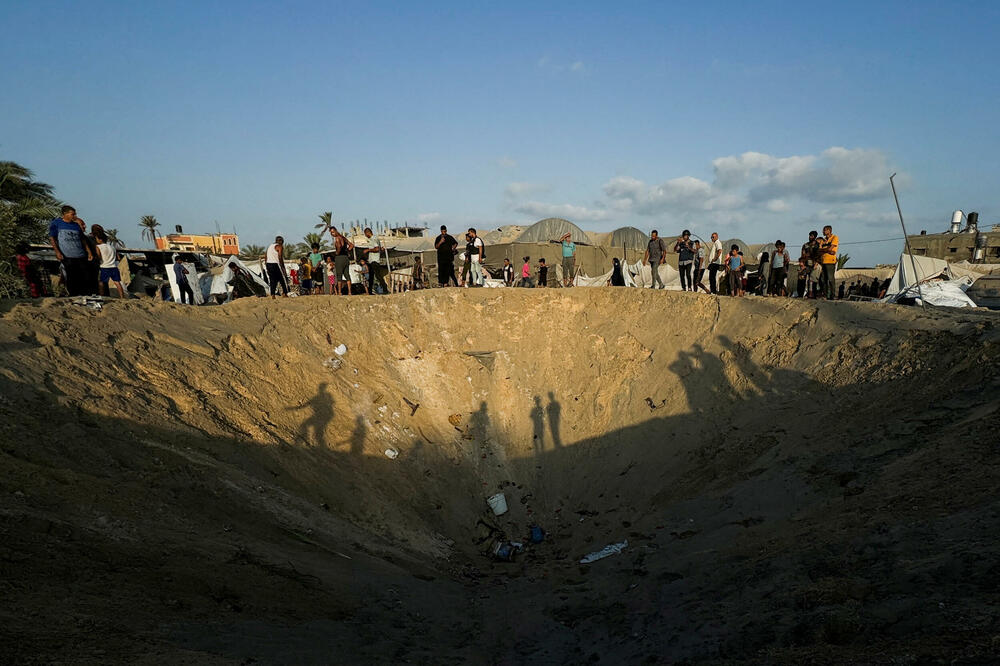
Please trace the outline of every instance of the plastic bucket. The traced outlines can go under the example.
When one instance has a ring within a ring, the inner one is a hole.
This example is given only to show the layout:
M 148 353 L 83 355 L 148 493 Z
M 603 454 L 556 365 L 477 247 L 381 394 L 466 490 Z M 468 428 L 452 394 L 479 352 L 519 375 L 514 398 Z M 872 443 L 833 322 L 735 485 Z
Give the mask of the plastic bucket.
M 487 501 L 493 512 L 497 516 L 505 514 L 508 510 L 508 508 L 504 493 L 499 493 L 488 498 Z

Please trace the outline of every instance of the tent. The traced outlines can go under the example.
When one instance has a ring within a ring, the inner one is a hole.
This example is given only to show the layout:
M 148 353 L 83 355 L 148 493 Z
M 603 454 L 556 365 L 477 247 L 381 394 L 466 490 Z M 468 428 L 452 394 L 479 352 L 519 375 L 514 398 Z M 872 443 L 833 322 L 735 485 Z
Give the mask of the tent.
M 596 277 L 589 277 L 582 274 L 578 274 L 573 281 L 573 285 L 579 287 L 600 287 L 607 286 L 612 274 L 613 270 L 610 270 L 604 274 Z M 637 286 L 628 265 L 622 264 L 622 272 L 626 287 L 633 287 Z
M 627 226 L 616 229 L 612 232 L 609 244 L 613 248 L 625 248 L 645 251 L 649 242 L 649 236 L 635 227 Z
M 950 276 L 948 264 L 945 260 L 922 256 L 902 254 L 885 295 L 890 297 L 914 285 L 946 274 Z
M 970 278 L 956 276 L 952 271 L 947 261 L 930 257 L 902 254 L 895 272 L 882 302 L 896 303 L 904 299 L 910 299 L 932 305 L 947 307 L 976 307 L 975 303 L 964 293 L 972 283 Z
M 560 218 L 547 218 L 537 222 L 520 234 L 516 242 L 523 243 L 530 243 L 556 241 L 566 233 L 571 233 L 571 242 L 589 244 L 589 240 L 584 231 L 570 221 Z

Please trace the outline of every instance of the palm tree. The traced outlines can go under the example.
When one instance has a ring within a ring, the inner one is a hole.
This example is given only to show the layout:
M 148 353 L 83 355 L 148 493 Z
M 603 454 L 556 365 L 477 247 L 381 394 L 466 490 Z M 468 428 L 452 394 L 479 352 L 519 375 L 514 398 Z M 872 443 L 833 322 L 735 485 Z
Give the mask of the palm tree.
M 114 228 L 104 230 L 110 243 L 113 247 L 120 248 L 125 248 L 125 243 L 121 241 L 118 237 L 118 231 Z
M 51 186 L 33 180 L 34 174 L 28 169 L 12 161 L 0 161 L 0 294 L 10 297 L 23 293 L 24 283 L 18 272 L 8 259 L 13 256 L 16 245 L 21 242 L 41 242 L 45 239 L 48 221 L 58 215 L 60 203 L 53 196 Z
M 332 212 L 325 212 L 319 216 L 322 223 L 314 228 L 320 229 L 324 229 L 332 226 Z
M 251 259 L 255 260 L 265 254 L 266 248 L 260 245 L 251 244 L 243 247 L 240 252 L 240 256 L 243 258 Z
M 149 238 L 150 241 L 155 247 L 156 243 L 156 237 L 159 235 L 155 228 L 159 226 L 159 223 L 153 215 L 143 215 L 140 220 L 139 225 L 142 229 L 141 236 L 144 238 Z
M 836 266 L 836 270 L 842 269 L 850 259 L 850 254 L 839 254 L 837 257 Z
M 331 249 L 331 246 L 323 238 L 322 233 L 311 232 L 306 234 L 303 240 L 303 244 L 311 250 L 312 244 L 318 244 L 320 248 L 320 251 L 325 251 Z

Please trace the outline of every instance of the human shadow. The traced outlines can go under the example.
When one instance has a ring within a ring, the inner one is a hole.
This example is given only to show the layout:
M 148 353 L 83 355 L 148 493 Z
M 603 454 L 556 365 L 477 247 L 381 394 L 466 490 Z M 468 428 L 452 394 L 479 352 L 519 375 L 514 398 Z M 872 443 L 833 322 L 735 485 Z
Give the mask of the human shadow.
M 545 413 L 539 396 L 534 396 L 534 405 L 531 410 L 529 416 L 533 425 L 533 446 L 536 454 L 544 452 L 544 425 Z
M 367 428 L 363 415 L 357 415 L 355 419 L 355 425 L 351 435 L 350 454 L 360 456 L 363 454 L 365 441 L 367 433 Z
M 302 437 L 310 443 L 310 430 L 313 439 L 319 447 L 323 447 L 326 443 L 326 430 L 334 416 L 333 397 L 327 390 L 328 385 L 325 381 L 318 385 L 317 393 L 305 403 L 296 407 L 287 408 L 290 412 L 308 408 L 312 411 L 302 424 Z
M 482 441 L 486 439 L 488 432 L 490 423 L 488 413 L 486 401 L 481 401 L 479 409 L 471 414 L 470 419 L 470 424 L 469 433 L 474 439 Z
M 690 351 L 684 350 L 679 351 L 675 360 L 669 365 L 669 369 L 680 379 L 687 396 L 690 413 L 702 413 L 716 409 L 722 404 L 729 404 L 735 394 L 735 388 L 726 373 L 723 361 L 719 356 L 706 351 L 700 343 L 694 343 Z
M 550 391 L 548 395 L 549 402 L 545 409 L 549 422 L 549 427 L 554 447 L 557 448 L 562 448 L 562 442 L 560 434 L 561 416 L 561 404 L 555 400 L 554 393 Z

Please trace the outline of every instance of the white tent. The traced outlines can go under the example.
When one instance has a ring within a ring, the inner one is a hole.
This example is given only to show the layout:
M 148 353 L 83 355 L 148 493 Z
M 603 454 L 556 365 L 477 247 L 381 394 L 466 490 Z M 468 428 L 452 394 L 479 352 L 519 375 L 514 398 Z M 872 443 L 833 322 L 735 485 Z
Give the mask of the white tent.
M 598 287 L 607 286 L 613 271 L 610 270 L 603 275 L 595 277 L 589 277 L 584 274 L 578 274 L 573 281 L 573 286 L 588 287 Z M 623 263 L 622 270 L 625 286 L 629 287 L 633 287 L 637 286 L 628 266 Z
M 641 260 L 633 264 L 625 267 L 634 277 L 635 285 L 639 287 L 649 287 L 653 285 L 652 276 L 652 266 L 643 264 Z M 680 289 L 680 271 L 665 263 L 658 266 L 660 279 L 667 289 Z
M 945 274 L 950 275 L 947 261 L 930 257 L 902 254 L 900 258 L 886 293 L 887 297 L 892 296 L 918 283 L 938 277 Z
M 902 254 L 887 291 L 884 302 L 897 302 L 904 298 L 912 298 L 930 305 L 949 307 L 976 307 L 975 303 L 964 293 L 973 282 L 970 278 L 957 276 L 951 269 L 948 263 L 944 260 L 927 257 Z

